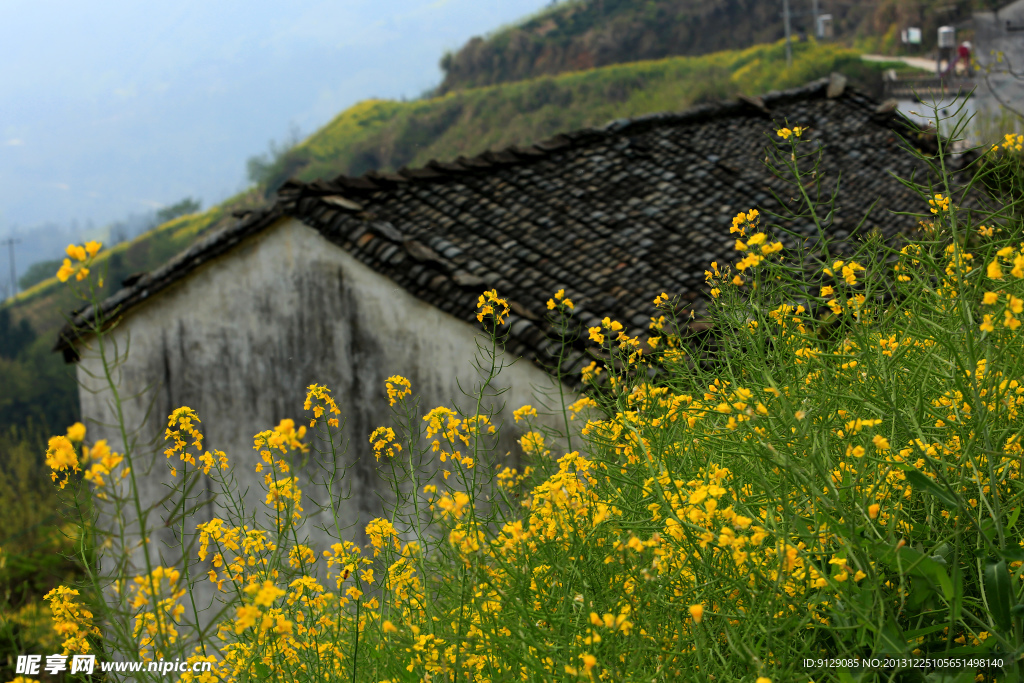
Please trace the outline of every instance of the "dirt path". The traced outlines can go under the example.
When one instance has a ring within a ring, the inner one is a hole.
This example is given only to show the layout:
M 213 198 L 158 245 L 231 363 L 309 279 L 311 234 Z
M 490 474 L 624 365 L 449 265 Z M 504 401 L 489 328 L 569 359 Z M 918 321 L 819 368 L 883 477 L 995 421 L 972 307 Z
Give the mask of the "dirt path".
M 935 73 L 937 70 L 937 65 L 936 60 L 922 57 L 893 57 L 881 55 L 873 55 L 865 54 L 860 57 L 866 61 L 882 62 L 893 61 L 901 61 L 910 66 Z

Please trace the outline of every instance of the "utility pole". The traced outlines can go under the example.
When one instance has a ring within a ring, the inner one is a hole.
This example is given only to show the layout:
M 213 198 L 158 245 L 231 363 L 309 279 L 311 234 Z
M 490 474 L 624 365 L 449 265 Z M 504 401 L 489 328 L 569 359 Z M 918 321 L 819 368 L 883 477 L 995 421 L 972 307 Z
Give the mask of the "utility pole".
M 789 1 L 787 0 L 783 0 L 784 4 L 784 20 L 786 43 L 786 48 L 787 68 L 791 67 L 792 58 L 791 45 L 791 35 L 790 20 Z
M 819 38 L 818 31 L 818 23 L 819 9 L 818 0 L 812 0 L 813 12 L 812 10 L 813 18 L 813 30 L 815 38 L 817 39 Z
M 12 237 L 4 240 L 0 241 L 0 245 L 7 245 L 9 249 L 10 267 L 11 271 L 12 297 L 18 293 L 17 281 L 15 265 L 14 245 L 20 243 L 20 239 L 16 239 Z

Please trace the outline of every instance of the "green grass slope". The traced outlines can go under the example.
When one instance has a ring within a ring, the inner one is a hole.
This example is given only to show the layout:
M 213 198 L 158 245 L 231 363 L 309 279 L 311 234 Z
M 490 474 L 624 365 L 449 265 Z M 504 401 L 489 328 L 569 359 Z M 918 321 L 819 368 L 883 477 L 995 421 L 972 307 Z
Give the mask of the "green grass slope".
M 880 71 L 895 65 L 862 62 L 857 52 L 831 44 L 817 44 L 813 40 L 793 44 L 793 64 L 787 68 L 784 41 L 696 57 L 678 57 L 609 66 L 531 80 L 454 92 L 436 98 L 405 103 L 371 99 L 347 110 L 278 161 L 279 166 L 302 180 L 359 174 L 372 169 L 392 172 L 403 166 L 420 166 L 432 159 L 444 160 L 516 144 L 525 145 L 565 131 L 604 124 L 612 119 L 665 111 L 679 111 L 702 103 L 797 86 L 835 71 L 846 73 L 857 84 L 870 89 L 881 83 Z M 277 174 L 275 185 L 285 180 L 283 172 Z
M 181 216 L 160 225 L 136 238 L 100 252 L 96 264 L 105 275 L 104 294 L 112 294 L 120 288 L 122 280 L 135 273 L 147 272 L 158 267 L 196 241 L 234 220 L 231 216 L 232 211 L 260 206 L 264 200 L 257 191 L 251 189 L 203 212 Z M 61 285 L 54 275 L 34 285 L 7 302 L 18 319 L 27 318 L 36 331 L 53 330 L 63 323 L 62 311 L 66 313 L 79 305 L 72 295 L 69 288 Z

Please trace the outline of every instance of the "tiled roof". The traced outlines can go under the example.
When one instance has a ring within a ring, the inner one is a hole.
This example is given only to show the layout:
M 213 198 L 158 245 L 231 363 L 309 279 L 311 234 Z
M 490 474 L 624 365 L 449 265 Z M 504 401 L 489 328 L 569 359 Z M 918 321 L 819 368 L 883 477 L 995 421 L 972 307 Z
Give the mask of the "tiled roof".
M 840 201 L 829 233 L 841 241 L 848 238 L 872 200 L 880 199 L 868 222 L 890 239 L 917 226 L 915 217 L 890 215 L 889 211 L 923 211 L 921 199 L 889 175 L 890 170 L 904 179 L 922 171 L 892 130 L 909 139 L 914 134 L 890 103 L 882 106 L 848 87 L 840 75 L 801 88 L 687 111 L 612 122 L 602 128 L 566 133 L 524 149 L 514 147 L 448 163 L 432 161 L 423 168 L 305 183 L 288 181 L 273 208 L 250 214 L 104 301 L 105 311 L 126 310 L 285 215 L 298 218 L 374 270 L 384 274 L 422 300 L 474 325 L 477 296 L 491 287 L 511 301 L 509 353 L 548 363 L 545 316 L 547 299 L 562 287 L 576 304 L 575 320 L 590 327 L 606 315 L 623 322 L 629 335 L 646 335 L 655 296 L 664 290 L 691 303 L 698 316 L 704 309 L 704 272 L 712 261 L 727 263 L 737 259 L 729 229 L 733 215 L 749 209 L 780 210 L 768 188 L 785 197 L 788 187 L 764 168 L 765 136 L 785 121 L 811 127 L 809 137 L 824 145 L 823 171 L 829 188 L 842 173 Z M 564 367 L 576 372 L 586 361 L 582 341 Z M 72 329 L 65 327 L 58 345 L 73 360 Z M 811 237 L 818 233 L 810 223 L 790 227 Z M 87 309 L 76 320 L 87 320 L 93 313 Z

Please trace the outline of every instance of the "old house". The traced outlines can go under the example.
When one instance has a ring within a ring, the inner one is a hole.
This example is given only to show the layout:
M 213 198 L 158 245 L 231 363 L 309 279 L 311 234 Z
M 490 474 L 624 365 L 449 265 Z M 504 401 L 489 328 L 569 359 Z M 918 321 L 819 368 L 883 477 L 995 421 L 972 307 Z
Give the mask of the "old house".
M 809 138 L 825 148 L 822 170 L 833 180 L 842 175 L 841 199 L 831 229 L 835 238 L 846 240 L 873 199 L 880 200 L 867 224 L 891 236 L 916 226 L 916 219 L 889 211 L 924 211 L 920 199 L 889 174 L 909 177 L 916 166 L 892 129 L 911 135 L 891 106 L 882 106 L 851 89 L 839 75 L 798 89 L 671 113 L 615 121 L 602 128 L 569 132 L 536 144 L 389 173 L 287 184 L 272 207 L 246 216 L 113 295 L 101 306 L 121 318 L 110 337 L 131 351 L 119 371 L 128 424 L 141 426 L 138 443 L 161 443 L 167 414 L 183 404 L 199 411 L 207 447 L 223 449 L 234 462 L 240 488 L 250 487 L 250 505 L 260 508 L 252 436 L 286 418 L 301 419 L 306 387 L 314 382 L 330 386 L 344 414 L 351 495 L 342 511 L 357 541 L 367 520 L 379 515 L 378 474 L 367 436 L 389 418 L 384 379 L 398 373 L 410 379 L 423 411 L 461 399 L 460 387 L 473 383 L 477 296 L 491 287 L 511 300 L 508 355 L 525 359 L 504 371 L 498 383 L 509 388 L 501 418 L 511 427 L 511 410 L 531 401 L 534 388 L 551 387 L 546 301 L 562 287 L 576 303 L 575 320 L 587 327 L 607 316 L 623 322 L 629 335 L 646 335 L 658 293 L 680 294 L 699 316 L 704 310 L 704 272 L 712 261 L 735 261 L 731 220 L 740 210 L 778 208 L 769 190 L 785 195 L 788 186 L 768 173 L 763 164 L 769 134 L 786 122 L 810 127 Z M 78 363 L 83 415 L 93 435 L 120 449 L 107 392 L 93 393 L 98 360 L 88 341 L 66 327 L 59 342 L 67 359 Z M 140 480 L 146 502 L 163 496 L 164 463 L 158 462 L 152 474 Z M 573 377 L 589 362 L 585 333 L 562 366 Z M 499 452 L 520 453 L 509 428 Z M 197 524 L 216 514 L 210 505 L 194 514 Z M 810 223 L 792 228 L 813 238 L 817 233 Z M 86 309 L 75 320 L 80 324 L 95 312 Z

